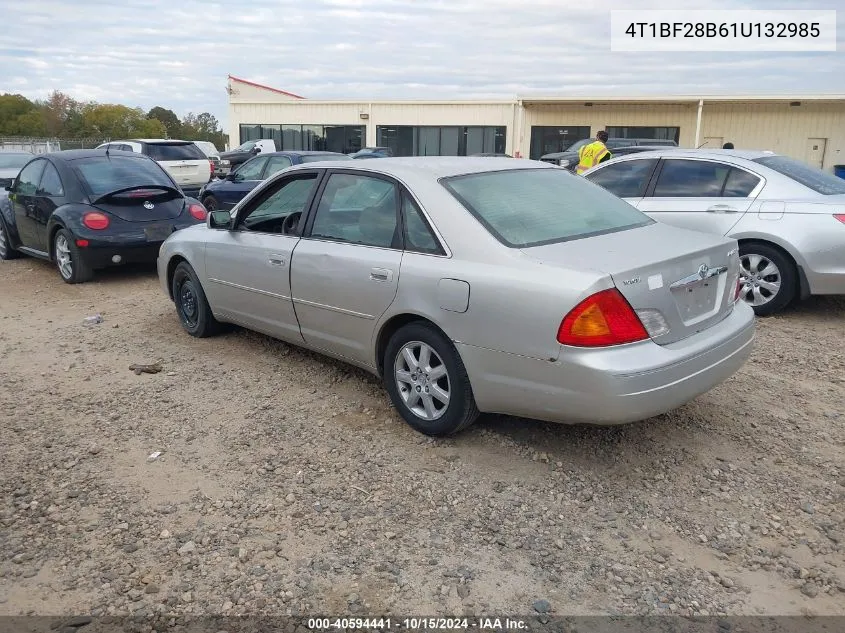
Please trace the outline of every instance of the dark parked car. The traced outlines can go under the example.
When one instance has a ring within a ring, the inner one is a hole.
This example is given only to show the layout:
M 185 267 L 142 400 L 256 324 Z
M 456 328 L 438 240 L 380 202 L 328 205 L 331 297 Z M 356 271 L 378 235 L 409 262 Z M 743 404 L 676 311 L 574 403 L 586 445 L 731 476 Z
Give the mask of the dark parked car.
M 232 169 L 242 164 L 254 156 L 260 153 L 268 153 L 275 152 L 276 148 L 275 142 L 271 139 L 258 139 L 256 140 L 246 141 L 239 146 L 231 150 L 223 152 L 219 156 L 221 163 L 221 167 Z
M 615 151 L 624 147 L 646 147 L 650 149 L 663 149 L 667 147 L 677 147 L 677 143 L 671 140 L 657 139 L 613 138 L 609 138 L 605 145 L 614 157 L 619 154 Z M 540 160 L 564 167 L 574 172 L 579 160 L 578 153 L 581 147 L 594 141 L 596 139 L 583 139 L 576 142 L 565 151 L 547 154 L 541 157 Z
M 253 189 L 261 182 L 275 173 L 292 165 L 329 160 L 352 160 L 348 155 L 333 152 L 311 151 L 280 151 L 282 152 L 264 153 L 251 159 L 237 168 L 224 179 L 210 182 L 199 192 L 199 198 L 208 211 L 221 210 L 230 210 Z
M 126 263 L 155 262 L 161 244 L 173 231 L 206 221 L 206 209 L 196 200 L 185 196 L 173 179 L 157 162 L 141 154 L 123 151 L 91 150 L 72 150 L 52 153 L 35 158 L 25 165 L 11 185 L 6 188 L 9 193 L 0 206 L 0 259 L 10 259 L 22 253 L 55 262 L 63 280 L 68 283 L 80 283 L 90 279 L 95 269 Z
M 391 149 L 387 147 L 366 147 L 356 152 L 349 154 L 350 157 L 354 159 L 362 159 L 377 158 L 392 157 L 393 153 Z

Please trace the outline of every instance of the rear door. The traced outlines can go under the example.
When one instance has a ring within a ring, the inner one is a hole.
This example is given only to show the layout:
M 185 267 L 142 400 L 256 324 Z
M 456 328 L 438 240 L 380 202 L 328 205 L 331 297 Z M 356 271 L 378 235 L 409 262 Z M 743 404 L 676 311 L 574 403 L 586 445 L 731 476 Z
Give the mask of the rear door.
M 762 178 L 744 169 L 710 159 L 686 158 L 664 158 L 658 168 L 658 172 L 645 196 L 636 204 L 639 209 L 657 221 L 687 229 L 726 235 L 752 205 L 763 184 Z
M 371 346 L 376 323 L 393 301 L 397 291 L 402 257 L 398 186 L 390 179 L 373 174 L 336 171 L 330 173 L 325 180 L 314 215 L 309 220 L 305 235 L 294 252 L 291 273 L 291 286 L 296 312 L 305 342 L 363 365 L 372 364 Z
M 21 171 L 17 178 L 14 189 L 10 194 L 9 199 L 12 205 L 15 218 L 15 223 L 19 237 L 23 246 L 46 252 L 41 246 L 38 239 L 35 202 L 37 189 L 46 163 L 45 159 L 38 159 L 27 164 Z
M 319 171 L 298 171 L 275 182 L 247 203 L 239 212 L 233 230 L 220 229 L 208 231 L 206 246 L 206 273 L 208 280 L 205 290 L 213 311 L 242 325 L 294 343 L 302 340 L 291 297 L 290 275 L 292 254 L 299 240 L 299 225 L 294 222 L 296 229 L 283 234 L 284 220 L 294 213 L 306 214 L 318 185 Z
M 181 187 L 198 188 L 209 181 L 211 172 L 210 161 L 205 155 L 194 143 L 176 142 L 163 142 L 159 143 L 146 143 L 144 153 L 163 166 L 173 178 Z

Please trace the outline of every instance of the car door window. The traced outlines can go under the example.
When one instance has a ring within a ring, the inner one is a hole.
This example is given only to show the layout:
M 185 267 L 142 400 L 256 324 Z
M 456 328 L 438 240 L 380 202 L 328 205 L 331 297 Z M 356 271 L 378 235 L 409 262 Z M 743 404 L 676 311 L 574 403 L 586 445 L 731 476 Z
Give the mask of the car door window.
M 42 159 L 34 161 L 25 166 L 20 173 L 15 188 L 15 193 L 24 196 L 32 196 L 36 194 L 38 183 L 46 161 Z
M 748 197 L 757 186 L 761 179 L 755 175 L 742 169 L 733 167 L 730 171 L 724 188 L 723 197 Z
M 279 171 L 292 165 L 291 159 L 287 156 L 272 156 L 267 159 L 265 172 L 264 173 L 264 179 L 268 178 Z
M 246 162 L 237 172 L 238 180 L 261 180 L 261 175 L 267 161 L 267 157 L 259 157 Z
M 665 161 L 659 175 L 652 196 L 657 197 L 721 197 L 730 166 L 710 161 L 671 159 Z
M 592 182 L 601 186 L 610 192 L 621 198 L 634 198 L 643 196 L 658 159 L 644 159 L 625 161 L 610 165 L 589 172 L 584 176 Z
M 237 228 L 243 230 L 274 233 L 283 233 L 282 226 L 285 219 L 292 214 L 304 212 L 313 192 L 317 182 L 317 174 L 307 173 L 278 182 L 278 187 L 272 187 L 263 195 L 257 198 L 252 203 L 239 218 Z
M 322 195 L 311 231 L 311 237 L 335 240 L 385 248 L 399 248 L 399 238 L 396 187 L 392 182 L 374 177 L 352 174 L 341 174 L 335 173 L 330 176 Z
M 38 196 L 57 197 L 64 195 L 63 185 L 57 170 L 52 164 L 47 163 L 45 167 L 37 193 Z
M 429 254 L 444 254 L 440 245 L 430 228 L 419 207 L 407 192 L 404 192 L 402 198 L 402 210 L 404 221 L 404 242 L 406 251 Z

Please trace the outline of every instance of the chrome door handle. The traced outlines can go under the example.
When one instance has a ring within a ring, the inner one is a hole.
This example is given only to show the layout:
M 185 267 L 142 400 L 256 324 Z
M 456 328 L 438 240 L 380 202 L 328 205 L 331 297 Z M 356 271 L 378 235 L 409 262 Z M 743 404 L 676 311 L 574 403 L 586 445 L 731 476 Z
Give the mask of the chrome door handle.
M 707 212 L 716 213 L 736 213 L 739 211 L 729 205 L 720 204 L 711 206 L 707 210 Z
M 277 266 L 284 266 L 286 262 L 286 258 L 282 255 L 276 254 L 271 254 L 268 261 L 270 265 Z
M 370 279 L 374 281 L 383 282 L 387 282 L 391 280 L 393 276 L 393 271 L 387 269 L 379 268 L 372 268 L 370 275 Z

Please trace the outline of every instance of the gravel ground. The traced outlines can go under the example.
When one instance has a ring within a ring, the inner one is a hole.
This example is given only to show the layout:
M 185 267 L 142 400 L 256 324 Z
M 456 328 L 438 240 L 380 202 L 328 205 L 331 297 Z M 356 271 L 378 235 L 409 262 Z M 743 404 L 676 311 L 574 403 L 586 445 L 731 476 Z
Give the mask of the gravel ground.
M 415 433 L 396 416 L 378 382 L 360 371 L 253 333 L 239 331 L 201 341 L 184 334 L 151 269 L 115 270 L 81 286 L 65 286 L 47 263 L 24 259 L 0 264 L 0 614 L 296 614 L 447 615 L 491 613 L 615 614 L 845 614 L 845 417 L 845 363 L 842 352 L 843 299 L 815 299 L 783 315 L 759 321 L 757 347 L 752 359 L 735 378 L 675 412 L 623 428 L 570 427 L 487 415 L 456 439 L 432 440 Z M 161 373 L 135 375 L 130 364 L 161 362 Z M 100 313 L 104 322 L 85 326 L 84 318 Z

